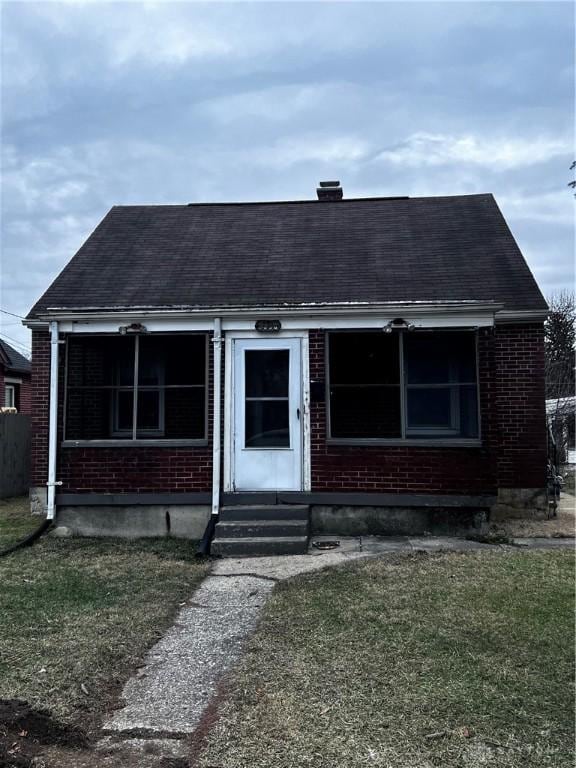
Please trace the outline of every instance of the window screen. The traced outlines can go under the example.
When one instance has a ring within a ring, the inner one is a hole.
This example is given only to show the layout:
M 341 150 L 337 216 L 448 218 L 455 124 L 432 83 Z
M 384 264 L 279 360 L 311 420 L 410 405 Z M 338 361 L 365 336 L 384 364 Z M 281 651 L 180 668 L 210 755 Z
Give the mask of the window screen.
M 455 437 L 474 438 L 478 436 L 476 369 L 476 346 L 475 337 L 473 333 L 443 332 L 425 333 L 404 334 L 404 375 L 406 394 L 406 437 Z
M 329 344 L 330 419 L 331 436 L 337 438 L 401 438 L 401 409 L 398 336 L 386 335 L 381 332 L 365 333 L 343 333 L 330 333 Z
M 203 439 L 206 431 L 206 335 L 159 335 L 146 336 L 84 336 L 70 337 L 68 341 L 67 361 L 66 440 Z
M 412 332 L 385 334 L 378 332 L 331 332 L 328 341 L 329 395 L 329 425 L 331 438 L 354 439 L 376 439 L 477 438 L 479 433 L 476 364 L 476 338 L 473 332 L 448 331 L 444 332 Z

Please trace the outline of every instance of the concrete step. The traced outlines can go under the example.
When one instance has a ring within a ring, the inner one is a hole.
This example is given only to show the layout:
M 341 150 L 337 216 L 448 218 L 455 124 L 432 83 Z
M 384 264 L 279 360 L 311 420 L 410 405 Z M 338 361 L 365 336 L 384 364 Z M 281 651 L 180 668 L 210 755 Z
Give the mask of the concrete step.
M 219 520 L 226 521 L 241 521 L 272 520 L 276 521 L 285 520 L 301 520 L 308 521 L 309 517 L 309 506 L 305 505 L 249 505 L 235 506 L 223 506 L 220 511 Z
M 308 520 L 248 520 L 228 521 L 224 520 L 217 523 L 215 533 L 215 538 L 237 538 L 242 537 L 253 538 L 258 537 L 289 536 L 304 536 L 308 535 Z
M 221 538 L 214 539 L 211 545 L 211 554 L 215 556 L 234 557 L 307 554 L 308 536 L 276 536 L 274 537 Z

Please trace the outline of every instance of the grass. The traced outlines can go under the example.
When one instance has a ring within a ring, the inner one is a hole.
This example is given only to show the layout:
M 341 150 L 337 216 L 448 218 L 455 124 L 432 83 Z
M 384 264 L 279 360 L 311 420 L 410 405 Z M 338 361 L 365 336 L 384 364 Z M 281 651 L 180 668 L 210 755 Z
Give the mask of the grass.
M 128 541 L 104 539 L 60 539 L 45 537 L 33 546 L 0 559 L 0 613 L 2 625 L 0 636 L 0 698 L 19 698 L 28 700 L 34 707 L 46 707 L 61 721 L 88 724 L 96 721 L 99 713 L 111 705 L 121 685 L 135 669 L 145 652 L 170 625 L 179 606 L 191 596 L 195 587 L 207 572 L 207 567 L 194 560 L 194 542 L 169 539 Z
M 574 557 L 569 552 L 485 553 L 417 556 L 373 560 L 298 578 L 277 587 L 241 665 L 231 678 L 227 697 L 199 759 L 198 766 L 288 768 L 306 766 L 317 768 L 375 766 L 391 768 L 474 768 L 478 766 L 558 768 L 573 765 Z
M 25 537 L 39 526 L 44 519 L 39 516 L 30 515 L 30 504 L 28 496 L 9 499 L 0 499 L 0 551 Z

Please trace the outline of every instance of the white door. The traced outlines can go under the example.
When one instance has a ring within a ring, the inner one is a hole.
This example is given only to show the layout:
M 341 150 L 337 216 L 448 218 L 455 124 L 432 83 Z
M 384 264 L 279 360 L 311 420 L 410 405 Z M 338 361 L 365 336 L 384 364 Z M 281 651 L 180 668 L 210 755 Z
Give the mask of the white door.
M 233 366 L 233 418 L 232 422 L 233 480 L 234 491 L 302 490 L 302 424 L 301 339 L 288 339 L 238 339 L 234 341 Z

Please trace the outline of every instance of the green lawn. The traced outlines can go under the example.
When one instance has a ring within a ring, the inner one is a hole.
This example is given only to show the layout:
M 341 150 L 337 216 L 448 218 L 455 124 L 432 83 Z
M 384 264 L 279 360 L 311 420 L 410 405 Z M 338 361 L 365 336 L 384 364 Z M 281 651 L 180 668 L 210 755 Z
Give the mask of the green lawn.
M 59 719 L 88 726 L 98 720 L 98 714 L 111 705 L 127 677 L 132 673 L 145 652 L 168 627 L 181 603 L 190 598 L 196 586 L 207 572 L 207 566 L 194 560 L 195 542 L 168 539 L 135 541 L 44 538 L 33 546 L 0 559 L 0 698 L 25 698 L 35 707 L 46 707 Z
M 573 765 L 574 559 L 570 552 L 491 553 L 420 555 L 366 561 L 344 568 L 300 577 L 277 587 L 239 669 L 233 674 L 219 720 L 210 733 L 198 765 L 225 768 L 288 768 L 306 766 L 321 768 L 373 766 L 396 768 L 475 768 L 482 765 L 568 768 Z
M 42 522 L 44 518 L 40 516 L 30 514 L 30 504 L 28 496 L 8 499 L 0 499 L 0 551 L 22 539 L 38 527 Z

